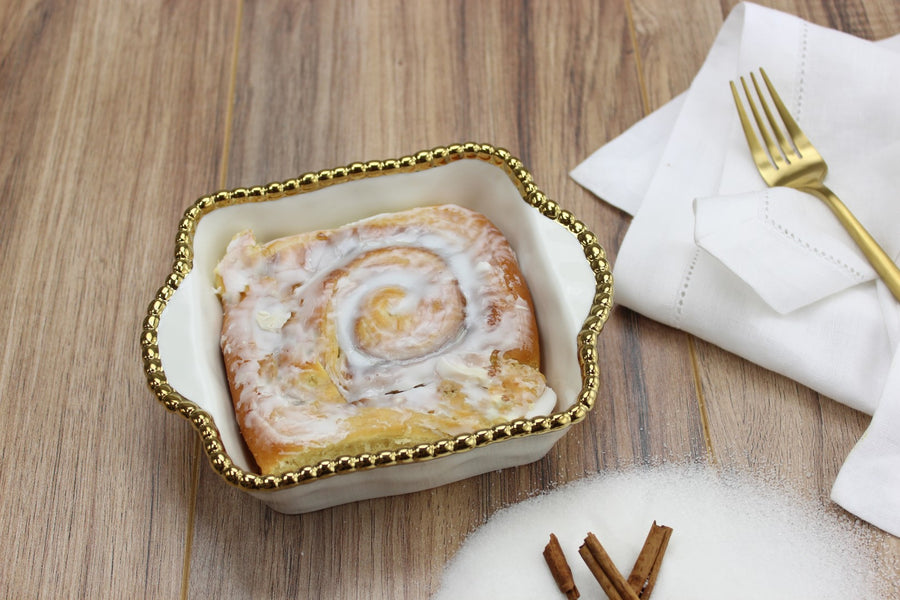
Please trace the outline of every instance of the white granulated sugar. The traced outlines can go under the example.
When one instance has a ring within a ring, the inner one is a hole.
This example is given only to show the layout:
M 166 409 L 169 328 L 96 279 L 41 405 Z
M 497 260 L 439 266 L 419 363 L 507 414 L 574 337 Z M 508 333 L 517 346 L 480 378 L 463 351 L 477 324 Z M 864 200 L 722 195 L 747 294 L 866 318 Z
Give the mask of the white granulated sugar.
M 552 531 L 559 539 L 583 598 L 606 598 L 577 552 L 588 532 L 595 533 L 626 578 L 654 520 L 674 529 L 653 594 L 653 600 L 754 599 L 802 599 L 891 598 L 900 595 L 900 579 L 896 565 L 882 565 L 871 530 L 850 516 L 793 495 L 785 483 L 764 481 L 745 474 L 720 472 L 709 466 L 673 465 L 609 473 L 569 485 L 499 511 L 469 537 L 444 572 L 441 588 L 433 600 L 492 598 L 545 599 L 562 598 L 541 555 Z

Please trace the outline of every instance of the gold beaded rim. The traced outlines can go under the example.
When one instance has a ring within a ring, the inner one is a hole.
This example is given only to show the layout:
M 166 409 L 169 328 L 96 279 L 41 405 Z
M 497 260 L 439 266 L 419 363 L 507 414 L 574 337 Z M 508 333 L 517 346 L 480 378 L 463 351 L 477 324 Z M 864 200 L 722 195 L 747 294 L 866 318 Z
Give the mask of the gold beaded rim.
M 178 226 L 172 270 L 149 305 L 140 335 L 143 365 L 149 388 L 165 408 L 186 418 L 199 435 L 212 466 L 227 482 L 246 490 L 278 490 L 339 474 L 373 468 L 428 460 L 511 439 L 559 430 L 583 420 L 593 407 L 599 389 L 600 377 L 596 342 L 612 309 L 613 280 L 606 254 L 593 233 L 570 212 L 562 208 L 540 191 L 522 162 L 503 148 L 470 142 L 434 148 L 396 159 L 353 163 L 346 166 L 306 173 L 296 178 L 260 186 L 222 191 L 199 198 L 185 212 Z M 227 453 L 212 416 L 171 387 L 162 366 L 158 344 L 158 328 L 161 316 L 173 294 L 193 266 L 193 237 L 199 220 L 214 209 L 247 202 L 259 202 L 312 191 L 351 180 L 390 174 L 415 172 L 465 159 L 485 161 L 502 168 L 516 186 L 525 202 L 575 235 L 595 277 L 595 291 L 590 310 L 577 336 L 578 356 L 582 379 L 582 388 L 574 405 L 567 410 L 545 417 L 519 420 L 432 443 L 382 452 L 340 457 L 279 475 L 262 475 L 239 468 Z

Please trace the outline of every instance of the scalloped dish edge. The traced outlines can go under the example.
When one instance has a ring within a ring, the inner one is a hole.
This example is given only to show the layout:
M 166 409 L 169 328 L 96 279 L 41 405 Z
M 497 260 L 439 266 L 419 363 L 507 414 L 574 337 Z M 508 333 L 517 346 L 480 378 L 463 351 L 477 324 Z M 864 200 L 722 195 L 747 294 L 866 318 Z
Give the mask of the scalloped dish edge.
M 520 161 L 504 149 L 484 144 L 466 143 L 434 148 L 396 159 L 353 163 L 346 166 L 309 173 L 278 183 L 219 192 L 201 197 L 186 210 L 178 226 L 171 272 L 149 305 L 140 335 L 143 366 L 149 388 L 164 407 L 187 419 L 200 436 L 204 451 L 215 471 L 229 483 L 260 497 L 283 512 L 301 512 L 353 500 L 423 489 L 476 474 L 468 470 L 438 478 L 426 477 L 422 485 L 416 485 L 414 476 L 398 491 L 382 485 L 347 499 L 332 501 L 323 497 L 296 510 L 296 502 L 267 499 L 272 491 L 285 490 L 342 474 L 370 472 L 394 465 L 408 465 L 457 455 L 501 442 L 508 442 L 536 434 L 557 433 L 584 419 L 595 403 L 600 377 L 596 341 L 612 309 L 613 282 L 609 262 L 595 235 L 571 213 L 550 199 L 535 185 L 531 174 Z M 396 174 L 417 173 L 462 161 L 482 162 L 499 168 L 514 185 L 522 201 L 534 209 L 533 213 L 544 217 L 569 232 L 580 245 L 585 263 L 593 277 L 593 298 L 576 335 L 576 354 L 582 384 L 571 406 L 545 417 L 523 419 L 432 443 L 378 453 L 338 457 L 280 475 L 261 475 L 241 466 L 228 451 L 213 414 L 172 385 L 163 364 L 163 354 L 160 350 L 160 331 L 164 313 L 175 301 L 176 294 L 190 292 L 179 289 L 192 274 L 195 264 L 195 235 L 202 219 L 217 209 L 270 201 L 327 189 L 348 182 Z M 522 449 L 509 447 L 509 451 L 521 465 Z M 507 466 L 509 461 L 501 462 L 477 472 Z M 543 455 L 559 436 L 547 436 L 553 439 L 537 458 Z

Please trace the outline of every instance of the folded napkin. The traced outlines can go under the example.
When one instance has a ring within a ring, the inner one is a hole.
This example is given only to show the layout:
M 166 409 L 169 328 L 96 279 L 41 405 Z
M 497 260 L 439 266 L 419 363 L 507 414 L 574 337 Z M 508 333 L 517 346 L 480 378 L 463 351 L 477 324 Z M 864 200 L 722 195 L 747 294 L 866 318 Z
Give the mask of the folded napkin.
M 597 195 L 634 216 L 615 263 L 617 302 L 656 320 L 681 329 L 800 382 L 829 397 L 874 416 L 871 426 L 846 460 L 832 489 L 832 499 L 854 514 L 897 536 L 900 530 L 900 307 L 827 207 L 815 197 L 785 188 L 767 188 L 754 166 L 738 120 L 728 82 L 763 66 L 790 111 L 829 165 L 828 184 L 893 258 L 900 252 L 900 36 L 873 43 L 746 2 L 732 10 L 690 89 L 590 156 L 570 176 Z

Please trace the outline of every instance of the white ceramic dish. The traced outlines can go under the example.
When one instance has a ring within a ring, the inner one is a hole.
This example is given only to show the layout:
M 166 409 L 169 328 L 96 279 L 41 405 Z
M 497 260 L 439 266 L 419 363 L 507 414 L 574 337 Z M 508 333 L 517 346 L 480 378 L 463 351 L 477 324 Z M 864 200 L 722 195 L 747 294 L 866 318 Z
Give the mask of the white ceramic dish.
M 466 144 L 434 149 L 396 160 L 359 163 L 263 187 L 234 190 L 199 199 L 187 212 L 179 227 L 173 271 L 149 307 L 142 334 L 144 363 L 149 385 L 164 406 L 188 418 L 202 438 L 213 467 L 227 480 L 280 512 L 301 513 L 358 500 L 423 490 L 494 470 L 528 463 L 542 458 L 573 423 L 583 419 L 593 405 L 599 381 L 595 342 L 611 309 L 612 286 L 607 263 L 595 237 L 575 217 L 541 194 L 520 162 L 503 150 L 480 144 Z M 283 476 L 262 476 L 253 472 L 253 462 L 243 443 L 235 419 L 219 346 L 222 311 L 214 290 L 213 271 L 233 234 L 250 227 L 261 242 L 303 231 L 331 228 L 379 213 L 451 202 L 482 212 L 502 230 L 514 248 L 533 297 L 541 338 L 543 371 L 559 399 L 555 414 L 512 423 L 433 444 L 373 455 L 339 457 Z

